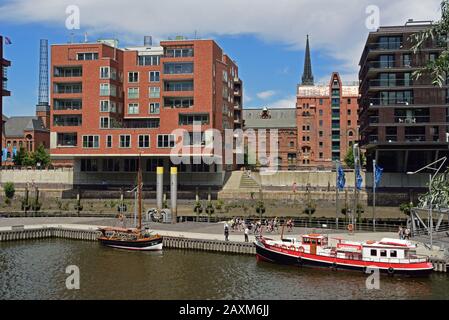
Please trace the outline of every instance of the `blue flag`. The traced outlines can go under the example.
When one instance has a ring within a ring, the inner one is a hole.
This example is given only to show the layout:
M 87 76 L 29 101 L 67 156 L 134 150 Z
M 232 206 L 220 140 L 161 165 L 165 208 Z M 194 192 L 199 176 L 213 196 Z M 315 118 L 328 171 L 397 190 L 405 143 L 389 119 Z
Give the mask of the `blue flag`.
M 345 184 L 346 183 L 344 170 L 343 170 L 342 166 L 340 166 L 338 167 L 337 176 L 337 186 L 340 191 L 344 190 Z
M 356 168 L 356 186 L 358 190 L 361 190 L 362 188 L 363 179 L 361 175 L 360 168 L 358 165 Z
M 374 176 L 374 187 L 377 188 L 380 183 L 383 173 L 383 168 L 382 168 L 377 165 L 375 165 Z

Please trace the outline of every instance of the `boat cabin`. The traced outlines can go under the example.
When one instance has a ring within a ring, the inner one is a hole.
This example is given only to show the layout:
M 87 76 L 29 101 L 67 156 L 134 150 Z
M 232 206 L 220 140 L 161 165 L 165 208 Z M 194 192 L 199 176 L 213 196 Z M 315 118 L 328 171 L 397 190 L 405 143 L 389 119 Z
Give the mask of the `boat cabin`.
M 302 245 L 305 246 L 309 246 L 309 253 L 312 254 L 317 254 L 317 249 L 320 248 L 324 248 L 328 246 L 328 237 L 322 235 L 316 234 L 311 234 L 307 235 L 303 235 L 302 238 Z
M 389 262 L 397 260 L 397 261 L 407 259 L 407 260 L 414 259 L 418 259 L 416 252 L 416 247 L 417 246 L 406 240 L 390 239 L 385 238 L 380 241 L 368 241 L 363 244 L 363 259 L 366 260 L 380 262 Z

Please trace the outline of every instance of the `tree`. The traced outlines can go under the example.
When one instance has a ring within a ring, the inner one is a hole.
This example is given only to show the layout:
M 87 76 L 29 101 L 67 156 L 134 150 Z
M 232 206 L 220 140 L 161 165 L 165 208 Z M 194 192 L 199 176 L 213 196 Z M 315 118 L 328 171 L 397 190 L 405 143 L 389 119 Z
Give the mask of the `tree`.
M 353 148 L 351 147 L 349 148 L 344 160 L 345 163 L 349 168 L 354 169 L 354 159 Z M 360 153 L 360 161 L 362 166 L 364 166 L 366 163 L 366 158 L 364 154 L 365 153 Z
M 50 157 L 49 153 L 45 149 L 43 145 L 44 144 L 40 144 L 36 151 L 32 153 L 31 157 L 32 159 L 33 164 L 36 165 L 37 165 L 39 162 L 41 167 L 45 167 L 49 165 L 50 163 Z
M 427 29 L 419 33 L 413 34 L 410 38 L 413 44 L 413 50 L 414 54 L 418 53 L 424 46 L 425 42 L 429 40 L 435 41 L 438 46 L 446 49 L 434 60 L 427 61 L 427 65 L 418 70 L 413 73 L 413 77 L 417 80 L 425 74 L 430 75 L 432 80 L 432 83 L 441 87 L 445 84 L 448 76 L 449 64 L 449 39 L 447 38 L 449 30 L 449 0 L 443 0 L 441 3 L 441 7 L 442 15 L 441 20 L 434 23 Z
M 19 151 L 16 154 L 13 158 L 14 165 L 19 166 L 20 166 L 24 165 L 24 161 L 26 156 L 27 156 L 27 152 L 24 147 L 20 147 Z

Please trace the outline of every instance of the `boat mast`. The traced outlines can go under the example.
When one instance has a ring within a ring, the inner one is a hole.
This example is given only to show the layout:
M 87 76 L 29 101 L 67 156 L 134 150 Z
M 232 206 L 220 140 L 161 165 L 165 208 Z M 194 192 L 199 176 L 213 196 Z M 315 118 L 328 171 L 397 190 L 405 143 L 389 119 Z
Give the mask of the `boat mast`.
M 138 166 L 138 177 L 137 181 L 138 203 L 138 229 L 139 233 L 141 233 L 142 227 L 142 179 L 141 160 L 141 156 L 139 153 Z

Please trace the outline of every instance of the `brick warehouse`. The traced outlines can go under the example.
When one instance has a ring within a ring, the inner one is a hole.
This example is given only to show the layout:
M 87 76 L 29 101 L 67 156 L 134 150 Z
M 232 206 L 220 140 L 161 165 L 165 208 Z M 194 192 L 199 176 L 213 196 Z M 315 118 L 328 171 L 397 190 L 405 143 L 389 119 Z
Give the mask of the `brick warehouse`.
M 170 152 L 177 139 L 171 134 L 174 129 L 183 128 L 191 133 L 194 123 L 201 123 L 201 131 L 211 128 L 221 130 L 241 127 L 242 83 L 238 75 L 238 67 L 213 40 L 192 40 L 182 39 L 162 41 L 159 46 L 154 46 L 147 40 L 144 46 L 120 49 L 116 40 L 100 40 L 96 43 L 63 44 L 51 46 L 51 132 L 50 143 L 52 159 L 55 165 L 73 165 L 75 174 L 79 175 L 85 184 L 132 185 L 136 174 L 128 174 L 137 170 L 137 158 L 140 153 L 143 161 L 144 178 L 147 185 L 155 184 L 156 166 L 164 166 L 166 174 L 170 165 Z M 218 165 L 200 164 L 180 165 L 179 185 L 222 185 L 226 171 L 234 168 Z M 202 145 L 205 139 L 203 134 Z
M 329 84 L 321 85 L 315 85 L 310 54 L 309 38 L 307 37 L 304 66 L 304 70 L 301 83 L 297 87 L 297 95 L 296 108 L 279 109 L 273 108 L 265 108 L 261 110 L 245 110 L 244 117 L 244 125 L 246 129 L 261 130 L 278 129 L 279 136 L 277 165 L 280 170 L 313 169 L 327 169 L 335 167 L 335 161 L 343 161 L 349 148 L 358 138 L 358 83 L 344 84 L 341 80 L 339 74 L 335 72 L 331 76 Z

